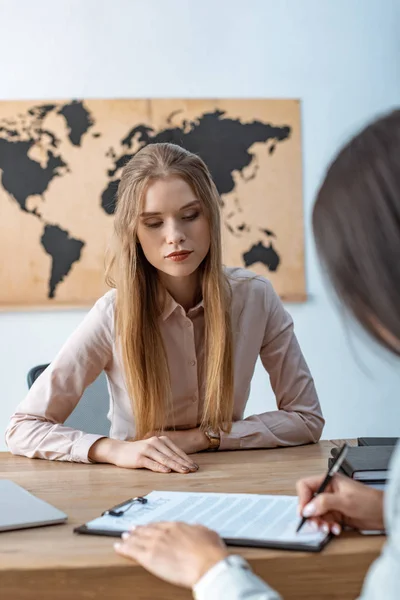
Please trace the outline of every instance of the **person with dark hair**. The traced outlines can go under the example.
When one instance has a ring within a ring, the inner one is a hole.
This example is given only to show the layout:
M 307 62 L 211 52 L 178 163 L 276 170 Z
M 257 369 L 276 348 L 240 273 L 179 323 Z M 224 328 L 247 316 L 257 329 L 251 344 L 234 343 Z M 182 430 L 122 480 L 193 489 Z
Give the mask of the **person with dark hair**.
M 400 110 L 396 110 L 368 126 L 342 149 L 330 167 L 318 194 L 313 213 L 313 229 L 321 262 L 340 300 L 360 324 L 382 345 L 395 355 L 400 355 Z M 217 534 L 202 527 L 176 523 L 160 523 L 138 528 L 123 535 L 123 542 L 115 545 L 119 554 L 134 559 L 154 574 L 172 583 L 192 588 L 196 600 L 279 600 L 279 595 L 251 572 L 249 565 L 238 556 L 231 556 Z M 344 525 L 359 529 L 387 529 L 388 539 L 382 555 L 375 561 L 366 578 L 360 600 L 396 600 L 400 591 L 400 446 L 392 459 L 390 483 L 385 494 L 343 476 L 335 475 L 326 491 L 314 498 L 314 494 L 320 485 L 324 475 L 301 479 L 297 485 L 300 513 L 312 519 L 319 527 L 338 535 Z

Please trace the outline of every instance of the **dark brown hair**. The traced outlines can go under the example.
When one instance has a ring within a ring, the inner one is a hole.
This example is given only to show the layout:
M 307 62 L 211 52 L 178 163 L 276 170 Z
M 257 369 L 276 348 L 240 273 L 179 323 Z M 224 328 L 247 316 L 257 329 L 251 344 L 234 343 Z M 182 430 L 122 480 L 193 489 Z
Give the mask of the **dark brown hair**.
M 338 296 L 361 324 L 378 342 L 396 354 L 400 354 L 399 350 L 392 347 L 382 335 L 381 328 L 385 329 L 400 341 L 400 110 L 397 110 L 369 125 L 351 140 L 339 153 L 329 168 L 324 181 L 319 191 L 313 212 L 313 226 L 318 254 Z

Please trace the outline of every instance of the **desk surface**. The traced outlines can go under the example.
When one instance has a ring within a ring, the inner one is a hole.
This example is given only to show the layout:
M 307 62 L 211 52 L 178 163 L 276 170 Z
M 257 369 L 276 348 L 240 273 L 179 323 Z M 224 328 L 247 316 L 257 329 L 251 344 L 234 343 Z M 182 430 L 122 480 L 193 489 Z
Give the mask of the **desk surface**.
M 316 445 L 268 450 L 203 453 L 195 457 L 201 469 L 195 474 L 158 474 L 143 470 L 127 470 L 108 465 L 87 465 L 26 459 L 0 452 L 0 478 L 11 479 L 31 492 L 67 513 L 70 517 L 67 524 L 34 529 L 0 533 L 0 589 L 5 593 L 4 598 L 53 600 L 55 592 L 58 599 L 113 598 L 120 600 L 159 598 L 166 600 L 192 597 L 189 592 L 169 585 L 148 574 L 140 567 L 116 555 L 112 546 L 115 538 L 77 535 L 72 532 L 73 528 L 97 516 L 105 509 L 135 495 L 143 495 L 154 489 L 165 490 L 295 494 L 295 482 L 300 477 L 325 471 L 332 442 L 321 442 Z M 354 599 L 359 592 L 364 575 L 369 565 L 378 554 L 384 541 L 384 536 L 365 537 L 355 533 L 347 533 L 332 542 L 319 554 L 246 548 L 232 549 L 246 558 L 258 574 L 279 590 L 285 599 Z

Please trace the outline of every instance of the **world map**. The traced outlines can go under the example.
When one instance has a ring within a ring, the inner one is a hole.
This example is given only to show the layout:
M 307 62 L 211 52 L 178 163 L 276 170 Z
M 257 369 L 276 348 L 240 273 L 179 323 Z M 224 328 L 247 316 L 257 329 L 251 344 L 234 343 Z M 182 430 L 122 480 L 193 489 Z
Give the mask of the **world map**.
M 243 208 L 245 200 L 236 193 L 238 177 L 244 185 L 257 178 L 260 165 L 256 155 L 252 150 L 255 144 L 264 144 L 267 149 L 267 158 L 271 160 L 279 145 L 291 139 L 292 127 L 286 123 L 276 125 L 256 118 L 249 121 L 233 117 L 219 107 L 201 112 L 195 118 L 185 119 L 183 108 L 168 113 L 162 128 L 133 119 L 133 125 L 111 145 L 104 147 L 102 128 L 88 102 L 81 100 L 71 100 L 66 102 L 45 102 L 32 104 L 28 109 L 15 115 L 0 118 L 0 186 L 5 194 L 0 197 L 0 203 L 6 198 L 19 210 L 40 222 L 42 231 L 39 241 L 43 252 L 50 257 L 50 269 L 47 275 L 46 300 L 57 300 L 58 288 L 70 275 L 72 269 L 78 268 L 85 248 L 90 247 L 92 233 L 86 237 L 77 237 L 67 224 L 48 220 L 45 209 L 50 189 L 56 180 L 74 176 L 74 167 L 65 150 L 68 146 L 82 152 L 82 161 L 85 161 L 85 141 L 90 137 L 92 146 L 97 145 L 109 167 L 96 174 L 102 181 L 98 195 L 92 206 L 111 220 L 115 209 L 116 194 L 122 168 L 135 153 L 148 144 L 163 142 L 175 143 L 201 156 L 209 168 L 222 199 L 224 233 L 229 238 L 245 238 L 248 242 L 240 252 L 241 264 L 247 268 L 260 263 L 269 273 L 278 272 L 282 264 L 276 233 L 267 222 L 262 222 L 263 214 L 257 227 L 247 222 Z M 174 123 L 179 117 L 183 113 L 179 124 Z M 57 127 L 51 127 L 51 123 L 57 123 Z M 61 202 L 69 202 L 64 197 Z

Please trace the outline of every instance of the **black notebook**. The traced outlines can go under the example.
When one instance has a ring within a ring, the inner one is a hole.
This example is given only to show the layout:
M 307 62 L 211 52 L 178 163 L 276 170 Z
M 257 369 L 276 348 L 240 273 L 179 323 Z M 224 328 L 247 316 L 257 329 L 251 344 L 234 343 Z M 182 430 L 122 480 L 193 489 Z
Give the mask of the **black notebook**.
M 216 531 L 229 545 L 262 547 L 315 552 L 320 551 L 332 536 L 320 531 L 314 531 L 307 522 L 298 534 L 296 529 L 300 521 L 296 511 L 298 500 L 296 496 L 209 493 L 153 491 L 145 496 L 131 499 L 104 512 L 103 515 L 75 529 L 75 533 L 120 537 L 122 533 L 135 525 L 143 525 L 160 521 L 181 521 L 191 524 L 200 524 Z
M 383 482 L 387 480 L 389 475 L 388 469 L 390 460 L 396 446 L 359 446 L 357 447 L 349 447 L 347 455 L 342 464 L 341 469 L 345 474 L 354 479 L 360 481 L 379 481 Z M 331 452 L 332 456 L 335 457 L 340 449 L 335 447 Z
M 357 439 L 358 446 L 395 446 L 400 438 L 377 437 L 361 437 Z

